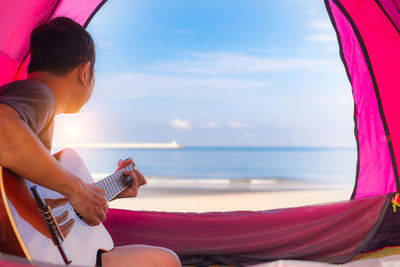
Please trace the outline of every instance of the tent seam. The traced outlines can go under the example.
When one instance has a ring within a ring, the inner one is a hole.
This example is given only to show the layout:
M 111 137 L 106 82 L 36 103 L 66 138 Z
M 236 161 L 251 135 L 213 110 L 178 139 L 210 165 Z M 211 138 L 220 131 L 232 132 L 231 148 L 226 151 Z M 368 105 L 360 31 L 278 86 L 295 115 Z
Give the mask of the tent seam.
M 357 147 L 357 156 L 356 171 L 354 188 L 350 199 L 354 199 L 356 194 L 357 189 L 360 170 L 360 146 L 358 128 L 357 111 L 354 94 L 353 90 L 350 91 L 352 91 L 354 106 L 353 116 L 354 124 L 354 133 L 356 141 Z M 343 46 L 341 37 L 338 30 L 329 2 L 329 0 L 324 0 L 327 11 L 332 24 L 335 30 L 339 46 L 339 49 L 340 57 L 345 68 L 346 73 L 349 81 L 351 85 L 353 85 L 350 73 L 347 62 L 346 62 L 343 50 Z
M 355 250 L 353 254 L 349 255 L 348 259 L 344 262 L 348 262 L 362 251 L 369 242 L 373 239 L 381 224 L 386 214 L 386 212 L 388 208 L 394 193 L 390 193 L 386 194 L 386 199 L 383 205 L 380 216 L 375 224 L 371 229 L 368 234 L 364 239 L 365 240 L 361 241 L 359 247 Z
M 102 7 L 107 1 L 108 0 L 102 0 L 92 12 L 87 19 L 83 26 L 83 28 L 85 28 L 86 29 L 88 25 L 96 14 Z

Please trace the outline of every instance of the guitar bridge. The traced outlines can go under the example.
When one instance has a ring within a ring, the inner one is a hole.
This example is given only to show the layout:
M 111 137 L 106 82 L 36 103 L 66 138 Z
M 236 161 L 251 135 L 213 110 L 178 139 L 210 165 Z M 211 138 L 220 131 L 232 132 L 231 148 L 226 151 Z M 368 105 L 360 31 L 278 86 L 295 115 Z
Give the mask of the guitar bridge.
M 51 207 L 47 205 L 41 196 L 40 192 L 37 186 L 33 186 L 30 188 L 37 203 L 40 211 L 49 229 L 52 236 L 54 242 L 59 250 L 60 253 L 65 263 L 66 264 L 70 264 L 72 261 L 68 253 L 63 244 L 64 238 L 64 236 L 57 223 L 53 213 Z

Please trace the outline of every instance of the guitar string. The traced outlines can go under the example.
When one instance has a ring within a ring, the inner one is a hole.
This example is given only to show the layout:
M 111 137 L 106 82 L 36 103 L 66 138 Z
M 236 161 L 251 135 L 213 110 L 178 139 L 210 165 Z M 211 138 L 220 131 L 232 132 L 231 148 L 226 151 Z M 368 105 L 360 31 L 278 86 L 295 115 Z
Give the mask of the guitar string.
M 107 199 L 109 196 L 109 190 L 107 190 L 107 187 L 104 180 L 102 180 L 100 181 L 100 185 L 104 190 L 105 188 L 106 194 Z
M 63 240 L 62 236 L 58 229 L 58 224 L 56 221 L 56 220 L 51 214 L 50 210 L 43 211 L 45 210 L 40 209 L 40 211 L 46 222 L 51 229 L 50 229 L 57 237 L 59 239 Z
M 107 186 L 107 188 L 110 194 L 111 197 L 114 193 L 112 190 L 112 187 L 109 181 L 107 180 L 109 179 L 106 179 L 104 180 Z
M 115 194 L 116 192 L 114 182 L 113 184 L 112 179 L 109 179 L 113 176 L 110 176 L 110 178 L 105 180 L 107 180 L 107 181 L 110 185 L 112 192 L 112 194 Z
M 120 175 L 123 171 L 130 170 L 132 171 L 134 169 L 131 165 L 127 167 L 95 183 L 95 185 L 98 185 L 104 188 L 106 191 L 107 200 L 111 200 L 112 199 L 121 192 L 128 186 L 128 183 L 122 179 L 120 179 L 121 177 Z M 110 184 L 115 186 L 113 187 L 118 189 L 116 190 L 110 190 Z
M 102 181 L 103 186 L 102 186 L 106 191 L 106 195 L 108 199 L 109 200 L 113 198 L 113 194 L 114 195 L 118 192 L 116 192 L 112 190 L 111 189 L 109 185 L 110 184 L 106 182 L 108 181 Z
M 114 192 L 112 196 L 110 193 L 112 193 L 108 189 L 107 187 L 103 186 L 100 184 L 101 187 L 106 190 L 106 195 L 108 199 L 106 200 L 110 200 L 112 199 L 121 192 L 128 186 L 129 186 L 127 182 L 122 180 L 117 183 L 120 188 L 119 189 L 115 194 Z
M 95 183 L 96 184 L 97 184 L 104 181 L 104 180 L 108 180 L 114 176 L 115 177 L 116 175 L 123 174 L 121 173 L 127 170 L 132 171 L 135 169 L 131 167 L 133 166 L 131 164 L 130 166 L 123 168 L 125 169 L 120 170 L 109 176 L 104 178 L 101 180 Z M 121 177 L 116 177 L 119 178 Z
M 125 181 L 126 182 L 122 181 L 118 183 L 119 187 L 120 185 L 121 187 L 115 195 L 109 196 L 111 197 L 107 200 L 110 200 L 114 198 L 114 197 L 120 193 L 127 187 L 128 187 L 128 183 Z
M 104 180 L 103 184 L 105 185 L 106 192 L 108 196 L 109 199 L 111 199 L 118 194 L 124 189 L 119 187 L 121 186 L 121 183 L 119 182 L 114 181 L 116 180 L 111 180 L 112 177 L 107 177 L 109 178 L 102 179 Z
M 115 177 L 113 180 L 114 187 L 116 188 L 116 192 L 118 192 L 114 195 L 118 195 L 119 193 L 123 191 L 124 187 L 124 185 L 122 184 L 124 181 L 122 178 L 121 180 L 122 176 L 120 177 Z
M 121 190 L 120 185 L 120 180 L 122 180 L 122 176 L 121 174 L 118 178 L 118 176 L 114 174 L 115 175 L 112 175 L 110 179 L 112 184 L 113 184 L 114 188 L 116 188 L 116 191 L 117 193 L 116 196 Z
M 128 183 L 122 179 L 120 174 L 127 170 L 132 171 L 134 170 L 134 166 L 130 165 L 129 166 L 99 181 L 95 183 L 95 185 L 100 186 L 104 189 L 106 190 L 106 195 L 108 198 L 109 201 L 125 189 L 128 185 Z M 118 189 L 116 190 L 113 189 Z

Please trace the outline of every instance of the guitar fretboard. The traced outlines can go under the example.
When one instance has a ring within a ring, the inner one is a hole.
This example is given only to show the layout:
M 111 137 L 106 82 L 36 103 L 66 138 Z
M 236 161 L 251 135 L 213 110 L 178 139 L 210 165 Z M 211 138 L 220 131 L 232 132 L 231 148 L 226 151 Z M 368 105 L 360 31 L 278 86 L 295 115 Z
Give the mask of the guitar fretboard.
M 117 195 L 130 185 L 129 179 L 129 176 L 125 175 L 124 172 L 127 171 L 133 171 L 134 169 L 134 165 L 132 162 L 130 165 L 95 183 L 95 185 L 104 189 L 105 189 L 106 193 L 106 197 L 107 201 L 109 201 L 116 197 Z

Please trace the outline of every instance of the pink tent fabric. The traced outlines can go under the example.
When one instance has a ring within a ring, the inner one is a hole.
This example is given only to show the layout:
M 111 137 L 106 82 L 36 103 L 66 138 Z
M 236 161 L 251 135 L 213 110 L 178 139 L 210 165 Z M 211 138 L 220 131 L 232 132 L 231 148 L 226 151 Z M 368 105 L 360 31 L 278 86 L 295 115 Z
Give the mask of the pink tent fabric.
M 29 61 L 29 37 L 32 30 L 39 23 L 58 16 L 66 16 L 73 19 L 82 25 L 86 26 L 99 8 L 105 3 L 105 0 L 48 0 L 44 1 L 6 0 L 2 0 L 0 4 L 0 23 L 1 27 L 0 42 L 0 86 L 11 81 L 26 78 L 27 65 Z
M 399 1 L 394 0 L 368 1 L 329 0 L 325 2 L 333 24 L 337 32 L 342 60 L 346 68 L 349 79 L 352 85 L 355 104 L 355 131 L 358 144 L 358 153 L 357 176 L 353 198 L 384 194 L 390 192 L 395 192 L 399 190 L 399 178 L 398 169 L 400 158 L 400 118 L 398 108 L 400 77 L 400 36 L 399 32 L 400 18 Z

